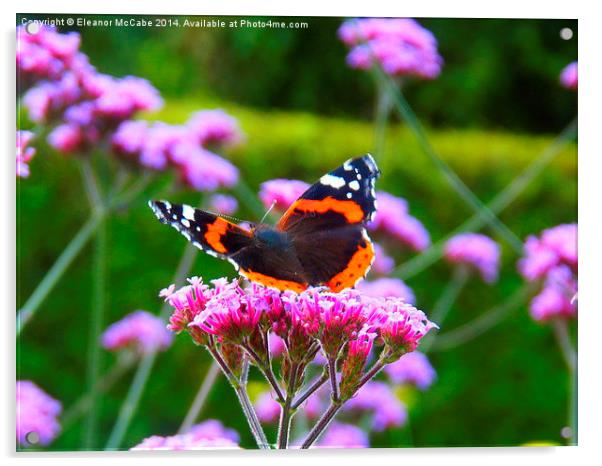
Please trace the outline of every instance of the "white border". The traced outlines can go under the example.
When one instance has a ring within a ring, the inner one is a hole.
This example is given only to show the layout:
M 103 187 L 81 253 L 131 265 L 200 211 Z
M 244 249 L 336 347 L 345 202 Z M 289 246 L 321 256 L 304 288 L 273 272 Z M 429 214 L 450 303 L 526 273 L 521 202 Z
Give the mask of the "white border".
M 349 465 L 362 464 L 374 457 L 389 464 L 396 463 L 463 465 L 501 465 L 545 462 L 552 465 L 575 461 L 579 464 L 589 464 L 600 459 L 601 431 L 601 368 L 599 344 L 602 327 L 602 305 L 599 292 L 600 244 L 602 237 L 599 219 L 602 199 L 600 130 L 601 92 L 600 47 L 602 43 L 600 17 L 591 1 L 543 1 L 507 0 L 493 4 L 470 0 L 399 2 L 384 0 L 327 2 L 323 0 L 308 0 L 292 3 L 262 0 L 231 0 L 227 2 L 195 2 L 179 0 L 164 2 L 149 0 L 143 1 L 104 0 L 102 4 L 75 0 L 22 0 L 16 5 L 2 4 L 4 70 L 2 74 L 5 108 L 1 115 L 5 153 L 2 173 L 7 176 L 2 192 L 4 211 L 14 213 L 14 173 L 12 157 L 14 138 L 14 13 L 19 12 L 53 12 L 159 14 L 232 14 L 320 16 L 390 16 L 579 18 L 580 119 L 579 132 L 579 166 L 580 280 L 579 302 L 580 306 L 579 448 L 497 448 L 336 451 L 280 452 L 265 455 L 260 452 L 229 453 L 219 452 L 188 453 L 183 455 L 166 454 L 88 453 L 20 455 L 24 465 L 38 458 L 48 464 L 76 463 L 97 464 L 105 458 L 131 463 L 158 464 L 169 458 L 170 462 L 212 461 L 222 464 L 260 461 L 266 465 L 280 465 L 284 462 L 306 466 L 308 461 L 334 461 Z M 0 282 L 6 303 L 3 310 L 5 342 L 0 347 L 7 352 L 2 390 L 3 414 L 1 438 L 4 452 L 12 463 L 15 459 L 13 421 L 7 413 L 14 412 L 14 339 L 12 311 L 14 307 L 14 226 L 2 229 L 1 253 L 3 278 Z

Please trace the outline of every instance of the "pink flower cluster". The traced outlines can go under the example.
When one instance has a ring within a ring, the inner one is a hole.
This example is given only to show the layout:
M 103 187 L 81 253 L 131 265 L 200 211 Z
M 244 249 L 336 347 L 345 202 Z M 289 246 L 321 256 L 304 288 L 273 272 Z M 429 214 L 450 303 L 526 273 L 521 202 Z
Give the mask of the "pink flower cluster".
M 562 86 L 570 90 L 578 90 L 578 63 L 579 62 L 575 61 L 566 66 L 562 71 L 560 75 L 560 82 Z
M 215 194 L 210 197 L 209 202 L 209 210 L 219 214 L 229 216 L 235 214 L 238 209 L 238 202 L 236 198 L 232 196 L 223 194 Z
M 28 435 L 37 435 L 38 440 L 37 445 L 45 446 L 51 443 L 60 432 L 60 426 L 57 418 L 60 414 L 62 410 L 61 403 L 50 396 L 31 381 L 16 381 L 16 438 L 19 445 L 24 446 L 33 446 L 27 441 L 32 439 Z
M 34 35 L 27 33 L 23 27 L 19 28 L 17 33 L 21 49 L 17 54 L 17 64 L 19 73 L 34 74 L 43 79 L 37 81 L 23 94 L 23 103 L 31 120 L 37 123 L 59 123 L 48 135 L 48 142 L 57 150 L 66 154 L 85 151 L 99 142 L 123 121 L 132 118 L 137 112 L 156 110 L 162 106 L 163 102 L 158 92 L 146 79 L 130 76 L 117 78 L 98 72 L 89 62 L 87 56 L 79 52 L 80 38 L 77 33 L 60 34 L 53 28 L 42 26 L 39 32 Z
M 500 252 L 500 248 L 498 244 L 490 238 L 482 234 L 470 233 L 461 233 L 451 238 L 445 245 L 444 252 L 444 256 L 447 261 L 453 264 L 463 264 L 471 267 L 478 271 L 485 282 L 492 283 L 497 280 L 499 272 Z
M 339 29 L 338 34 L 340 39 L 351 49 L 347 57 L 347 62 L 350 67 L 364 70 L 370 68 L 374 62 L 378 63 L 386 73 L 395 76 L 412 76 L 424 79 L 433 79 L 439 76 L 443 64 L 443 60 L 438 52 L 436 39 L 432 33 L 418 24 L 415 20 L 407 18 L 367 18 L 346 20 Z
M 520 273 L 530 282 L 540 281 L 544 284 L 542 290 L 531 302 L 530 309 L 532 318 L 537 321 L 546 321 L 555 317 L 567 318 L 576 316 L 577 310 L 572 300 L 577 292 L 577 267 L 578 263 L 577 244 L 577 224 L 563 224 L 544 230 L 539 237 L 533 236 L 528 237 L 525 244 L 525 256 L 517 262 Z
M 111 139 L 114 152 L 123 159 L 153 170 L 164 170 L 171 166 L 178 172 L 183 182 L 192 188 L 201 191 L 213 191 L 222 187 L 231 188 L 238 182 L 239 174 L 238 169 L 230 162 L 207 149 L 209 145 L 213 147 L 231 145 L 241 140 L 242 134 L 234 118 L 217 109 L 197 112 L 184 125 L 171 125 L 161 122 L 149 123 L 145 121 L 125 121 L 117 129 Z
M 380 233 L 414 251 L 422 251 L 430 246 L 431 242 L 429 234 L 421 222 L 409 214 L 407 201 L 386 192 L 381 191 L 376 194 L 378 205 L 378 210 L 373 220 L 369 225 L 369 229 L 375 232 Z
M 101 338 L 102 345 L 105 349 L 113 351 L 125 349 L 130 349 L 139 354 L 147 354 L 152 353 L 158 350 L 166 350 L 171 344 L 173 336 L 165 327 L 164 322 L 158 317 L 146 311 L 135 311 L 107 328 Z
M 368 435 L 360 428 L 350 424 L 338 422 L 333 422 L 329 427 L 317 444 L 317 447 L 322 448 L 368 448 L 370 445 Z
M 348 401 L 344 408 L 345 411 L 358 414 L 365 413 L 371 414 L 372 420 L 372 431 L 381 432 L 390 428 L 403 426 L 407 421 L 408 416 L 406 407 L 397 397 L 393 392 L 387 383 L 379 381 L 371 381 L 361 388 L 353 398 Z
M 359 291 L 368 296 L 377 297 L 395 297 L 411 304 L 416 304 L 416 299 L 413 290 L 399 278 L 394 278 L 382 277 L 374 280 L 368 281 L 365 280 L 358 283 L 356 287 Z
M 28 146 L 34 136 L 34 135 L 31 131 L 17 131 L 16 136 L 16 176 L 19 177 L 25 178 L 29 177 L 30 173 L 29 165 L 28 164 L 35 155 L 35 149 Z
M 259 197 L 265 207 L 269 208 L 273 205 L 279 211 L 283 212 L 305 192 L 311 185 L 299 180 L 285 179 L 274 179 L 262 183 L 259 192 Z
M 426 355 L 418 351 L 414 351 L 403 356 L 397 361 L 386 366 L 384 371 L 391 381 L 396 384 L 410 384 L 414 385 L 421 390 L 425 390 L 430 387 L 436 377 L 436 373 L 429 361 Z
M 237 432 L 231 429 L 227 429 L 218 420 L 208 420 L 190 428 L 186 433 L 177 435 L 164 437 L 160 436 L 152 436 L 143 440 L 141 443 L 131 448 L 132 451 L 149 450 L 196 450 L 222 448 L 238 448 L 239 436 Z

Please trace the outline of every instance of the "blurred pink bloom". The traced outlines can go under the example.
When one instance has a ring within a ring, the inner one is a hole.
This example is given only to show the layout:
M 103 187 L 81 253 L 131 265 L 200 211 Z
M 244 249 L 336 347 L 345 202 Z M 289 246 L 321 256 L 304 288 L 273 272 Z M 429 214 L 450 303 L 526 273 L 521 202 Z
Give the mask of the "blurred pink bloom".
M 414 351 L 403 356 L 397 361 L 384 367 L 384 371 L 392 382 L 396 384 L 404 384 L 408 383 L 414 385 L 421 390 L 425 390 L 432 384 L 436 377 L 436 373 L 429 361 L 426 355 L 418 351 Z
M 273 357 L 278 357 L 282 355 L 286 350 L 285 343 L 283 339 L 274 333 L 270 333 L 268 337 L 269 339 L 269 344 L 270 352 Z
M 364 280 L 358 283 L 356 287 L 359 291 L 366 295 L 376 297 L 394 297 L 399 298 L 404 301 L 411 304 L 415 304 L 416 300 L 413 290 L 400 279 L 394 278 L 381 277 L 370 281 Z
M 392 272 L 395 267 L 395 263 L 393 258 L 387 255 L 386 251 L 378 243 L 374 243 L 373 246 L 374 246 L 375 258 L 370 271 L 378 275 L 387 275 Z
M 19 445 L 24 446 L 29 446 L 27 434 L 34 433 L 39 437 L 38 445 L 45 446 L 51 443 L 59 433 L 61 428 L 57 419 L 62 410 L 61 403 L 48 395 L 34 383 L 30 381 L 16 381 L 16 438 Z
M 172 341 L 172 336 L 165 327 L 164 322 L 158 317 L 146 311 L 135 311 L 107 328 L 102 336 L 102 345 L 105 349 L 113 351 L 130 348 L 140 354 L 148 354 L 158 350 L 164 350 L 168 348 Z
M 540 322 L 544 322 L 554 318 L 574 318 L 577 314 L 577 305 L 571 300 L 577 292 L 577 283 L 573 276 L 572 271 L 566 266 L 562 265 L 549 270 L 543 289 L 538 295 L 534 297 L 530 304 L 530 313 L 533 319 Z
M 254 404 L 255 409 L 258 417 L 260 421 L 268 423 L 276 422 L 279 418 L 281 410 L 280 404 L 275 400 L 275 396 L 270 392 L 263 392 Z
M 234 214 L 238 209 L 238 202 L 235 197 L 229 195 L 221 194 L 215 194 L 210 197 L 209 202 L 209 210 L 217 213 L 223 215 L 229 216 Z
M 274 207 L 280 211 L 284 211 L 306 191 L 311 186 L 303 181 L 286 179 L 274 179 L 262 183 L 260 188 L 259 197 L 265 207 L 270 208 L 275 203 Z
M 179 166 L 184 182 L 195 190 L 202 191 L 212 191 L 222 188 L 232 188 L 238 183 L 239 175 L 238 169 L 229 161 L 200 147 L 194 150 L 186 152 L 186 158 L 182 159 L 181 147 L 178 145 L 173 150 L 177 155 L 181 161 Z
M 562 224 L 543 231 L 539 238 L 530 235 L 525 242 L 525 257 L 519 260 L 518 267 L 521 274 L 529 281 L 533 281 L 544 278 L 550 270 L 559 265 L 564 264 L 569 266 L 572 270 L 576 272 L 578 259 L 577 250 L 577 237 L 578 233 L 577 224 Z
M 319 441 L 316 446 L 320 448 L 369 448 L 369 443 L 368 434 L 358 427 L 348 424 L 341 423 L 334 421 L 327 429 Z
M 239 143 L 242 139 L 242 133 L 236 119 L 219 108 L 214 110 L 205 110 L 194 113 L 189 120 L 186 126 L 198 143 L 203 146 L 212 145 L 231 145 Z
M 110 85 L 106 87 L 102 93 L 95 102 L 95 113 L 99 117 L 120 121 L 126 120 L 132 117 L 137 111 L 152 111 L 157 110 L 162 107 L 163 102 L 157 90 L 145 79 L 132 76 L 127 76 L 123 78 L 112 78 L 108 81 Z
M 418 24 L 415 20 L 406 18 L 368 18 L 364 19 L 351 19 L 344 22 L 338 30 L 339 37 L 351 50 L 347 57 L 347 62 L 352 68 L 361 69 L 369 69 L 374 61 L 380 64 L 386 73 L 396 76 L 413 76 L 425 79 L 435 79 L 440 73 L 443 61 L 437 50 L 437 41 L 432 33 Z
M 444 256 L 447 261 L 454 264 L 463 264 L 474 268 L 478 271 L 485 282 L 492 283 L 497 280 L 499 271 L 500 253 L 500 248 L 497 243 L 485 235 L 473 233 L 462 233 L 453 237 L 445 243 Z
M 84 150 L 85 146 L 85 138 L 82 130 L 80 126 L 69 124 L 62 124 L 56 127 L 48 134 L 48 143 L 56 150 L 65 154 L 72 154 Z
M 404 245 L 415 251 L 421 251 L 429 247 L 431 243 L 430 236 L 420 221 L 408 214 L 408 203 L 403 199 L 382 191 L 377 193 L 378 210 L 373 220 L 368 226 L 370 230 L 380 232 L 400 242 Z
M 28 147 L 35 134 L 29 131 L 22 130 L 16 132 L 16 176 L 18 177 L 27 178 L 30 174 L 29 163 L 34 156 L 36 151 L 33 147 Z
M 560 81 L 562 86 L 570 90 L 578 90 L 578 63 L 579 62 L 575 61 L 566 66 L 562 71 L 560 75 Z
M 129 450 L 194 450 L 228 448 L 238 448 L 239 435 L 233 430 L 224 428 L 220 422 L 216 420 L 209 420 L 192 427 L 187 433 L 167 437 L 155 436 L 148 437 L 139 444 Z
M 381 432 L 388 428 L 403 426 L 407 421 L 407 410 L 405 406 L 395 395 L 386 383 L 377 381 L 370 381 L 363 386 L 357 393 L 357 395 L 350 399 L 343 407 L 343 411 L 358 412 L 369 412 L 372 416 L 372 428 L 374 431 Z

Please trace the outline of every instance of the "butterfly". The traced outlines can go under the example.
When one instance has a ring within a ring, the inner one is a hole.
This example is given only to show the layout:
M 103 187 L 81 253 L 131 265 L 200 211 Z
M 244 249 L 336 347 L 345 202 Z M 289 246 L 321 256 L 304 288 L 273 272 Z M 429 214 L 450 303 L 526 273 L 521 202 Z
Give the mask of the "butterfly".
M 149 205 L 161 222 L 172 226 L 197 247 L 210 255 L 227 260 L 232 263 L 241 275 L 249 280 L 271 288 L 300 292 L 311 286 L 326 286 L 335 292 L 352 287 L 367 273 L 374 259 L 374 248 L 366 230 L 366 225 L 373 217 L 376 211 L 374 184 L 380 173 L 372 156 L 367 154 L 362 157 L 347 160 L 344 164 L 323 176 L 297 199 L 282 216 L 275 226 L 260 223 L 244 228 L 218 215 L 185 205 L 173 204 L 167 201 L 149 201 Z

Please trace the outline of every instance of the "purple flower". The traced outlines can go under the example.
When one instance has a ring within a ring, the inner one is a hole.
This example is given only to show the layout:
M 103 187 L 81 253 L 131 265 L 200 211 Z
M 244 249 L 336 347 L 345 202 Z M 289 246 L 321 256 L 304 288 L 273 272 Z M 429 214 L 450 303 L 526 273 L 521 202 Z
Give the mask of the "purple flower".
M 170 346 L 172 339 L 171 333 L 166 329 L 163 320 L 146 311 L 135 311 L 124 318 L 108 327 L 102 336 L 102 345 L 105 349 L 113 351 L 120 350 L 126 348 L 131 348 L 140 354 L 148 354 L 158 350 L 165 350 Z
M 229 216 L 234 214 L 238 209 L 238 201 L 233 196 L 221 194 L 214 194 L 209 200 L 209 209 L 219 214 Z
M 62 410 L 61 403 L 48 395 L 34 383 L 30 381 L 16 381 L 16 438 L 19 445 L 24 446 L 29 446 L 28 438 L 28 434 L 33 433 L 37 434 L 39 440 L 38 444 L 44 446 L 50 444 L 60 432 L 60 426 L 57 419 Z
M 408 214 L 408 204 L 404 199 L 394 196 L 386 192 L 377 192 L 378 210 L 373 220 L 369 225 L 370 230 L 383 233 L 415 251 L 421 251 L 429 247 L 431 243 L 430 236 L 420 221 Z
M 365 280 L 361 281 L 356 287 L 359 291 L 368 296 L 379 297 L 394 297 L 399 298 L 404 301 L 411 304 L 415 304 L 416 300 L 413 290 L 400 279 L 394 278 L 381 277 L 377 279 L 369 281 Z
M 352 19 L 344 22 L 338 31 L 339 37 L 351 50 L 347 57 L 347 62 L 350 67 L 358 69 L 369 69 L 375 61 L 380 65 L 386 73 L 396 76 L 412 76 L 424 79 L 435 79 L 440 73 L 443 61 L 437 50 L 437 42 L 433 34 L 418 24 L 415 20 L 406 18 L 368 18 L 364 19 Z
M 194 113 L 187 123 L 187 127 L 198 143 L 203 146 L 214 145 L 231 145 L 239 143 L 242 139 L 242 133 L 236 119 L 219 108 L 214 110 L 205 110 Z
M 238 448 L 239 435 L 233 430 L 224 428 L 220 422 L 216 420 L 209 420 L 192 427 L 187 433 L 167 437 L 157 436 L 152 436 L 145 439 L 139 444 L 131 448 L 131 450 L 196 450 L 226 448 Z
M 113 120 L 122 121 L 131 118 L 137 111 L 149 111 L 158 110 L 164 104 L 157 90 L 146 80 L 141 78 L 131 76 L 127 76 L 120 79 L 111 78 L 108 82 L 112 84 L 107 86 L 95 102 L 96 114 L 100 117 Z
M 576 272 L 578 259 L 577 252 L 577 224 L 562 224 L 555 227 L 544 230 L 539 238 L 530 235 L 525 242 L 525 256 L 518 263 L 518 267 L 521 274 L 529 281 L 533 281 L 545 278 L 549 271 L 559 265 L 566 265 Z
M 432 384 L 436 377 L 436 373 L 429 361 L 426 355 L 418 351 L 414 351 L 403 356 L 397 361 L 384 367 L 384 371 L 394 384 L 404 384 L 408 383 L 414 385 L 421 390 L 425 390 Z
M 274 179 L 262 183 L 260 188 L 259 197 L 265 207 L 270 208 L 273 204 L 276 209 L 280 211 L 284 211 L 304 193 L 310 186 L 310 185 L 302 181 L 286 179 Z
M 16 132 L 16 176 L 18 177 L 27 178 L 30 174 L 29 163 L 34 156 L 36 151 L 33 147 L 28 147 L 35 134 L 29 131 L 22 130 Z
M 370 446 L 368 436 L 362 429 L 353 425 L 341 423 L 336 421 L 331 424 L 323 435 L 317 446 L 321 448 L 367 448 Z
M 277 421 L 280 415 L 281 407 L 279 403 L 275 400 L 274 395 L 270 392 L 263 392 L 254 404 L 255 409 L 259 420 L 263 422 L 270 423 Z
M 578 62 L 574 61 L 565 67 L 562 71 L 560 75 L 560 82 L 562 86 L 570 90 L 578 90 Z
M 85 137 L 83 131 L 80 126 L 65 123 L 55 127 L 48 135 L 48 143 L 56 150 L 64 154 L 71 154 L 82 151 L 85 146 Z
M 386 383 L 377 381 L 370 381 L 361 388 L 354 397 L 349 400 L 343 407 L 344 411 L 360 413 L 367 412 L 372 415 L 372 429 L 378 432 L 381 432 L 388 428 L 403 426 L 407 421 L 407 411 L 405 406 L 395 395 Z
M 392 272 L 395 267 L 395 263 L 393 258 L 387 255 L 386 251 L 377 243 L 373 243 L 375 256 L 374 261 L 370 270 L 372 272 L 379 275 L 386 275 Z
M 548 274 L 542 290 L 538 295 L 533 298 L 530 304 L 530 313 L 533 319 L 540 322 L 545 322 L 553 318 L 574 318 L 577 314 L 577 306 L 571 301 L 577 291 L 577 283 L 569 266 L 562 265 L 549 270 Z
M 282 355 L 286 350 L 286 346 L 284 340 L 280 337 L 274 333 L 270 333 L 268 337 L 269 343 L 270 352 L 273 357 L 278 357 Z
M 238 183 L 239 173 L 237 168 L 227 160 L 200 147 L 192 148 L 186 152 L 186 158 L 182 159 L 182 145 L 178 145 L 173 149 L 181 163 L 179 165 L 183 181 L 192 188 L 201 191 L 212 191 L 222 188 L 232 188 Z
M 463 264 L 474 268 L 478 271 L 485 282 L 492 283 L 497 280 L 499 271 L 500 251 L 499 245 L 494 241 L 485 235 L 473 233 L 462 233 L 451 238 L 445 245 L 444 256 L 447 261 L 454 264 Z

